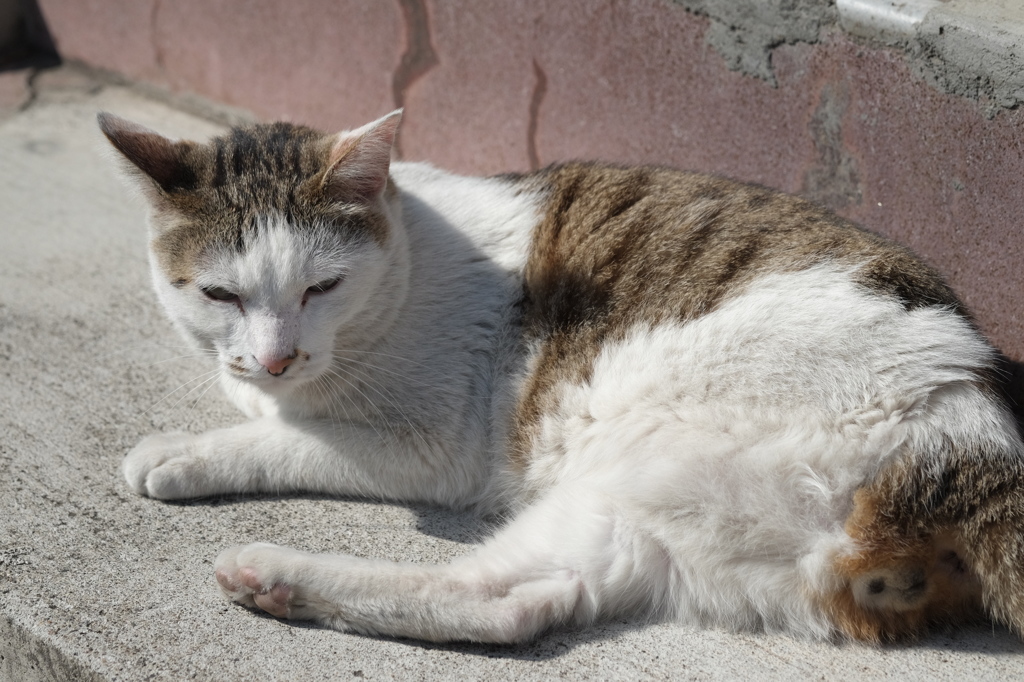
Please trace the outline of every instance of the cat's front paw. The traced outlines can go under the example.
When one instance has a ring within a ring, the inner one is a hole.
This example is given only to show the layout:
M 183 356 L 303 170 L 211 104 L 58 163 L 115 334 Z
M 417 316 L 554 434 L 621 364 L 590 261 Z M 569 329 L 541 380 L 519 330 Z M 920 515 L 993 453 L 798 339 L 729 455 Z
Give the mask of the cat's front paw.
M 307 613 L 305 599 L 297 584 L 296 568 L 300 565 L 305 554 L 296 550 L 265 543 L 256 543 L 245 546 L 236 546 L 222 552 L 215 561 L 215 576 L 221 589 L 227 597 L 236 602 L 251 608 L 258 608 L 280 618 L 303 619 L 313 618 L 315 614 Z
M 123 464 L 123 472 L 130 487 L 138 494 L 165 500 L 203 496 L 203 461 L 197 456 L 196 435 L 178 432 L 167 434 L 157 434 L 146 437 L 127 454 Z

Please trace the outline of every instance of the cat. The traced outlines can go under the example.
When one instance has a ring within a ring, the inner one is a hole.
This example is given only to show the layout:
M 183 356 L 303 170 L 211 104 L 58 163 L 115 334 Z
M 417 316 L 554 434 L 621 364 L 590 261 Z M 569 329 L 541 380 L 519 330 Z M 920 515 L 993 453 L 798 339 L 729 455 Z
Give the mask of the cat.
M 194 346 L 216 354 L 224 392 L 250 420 L 232 428 L 148 436 L 127 454 L 122 471 L 134 492 L 164 501 L 241 493 L 302 491 L 469 508 L 505 520 L 490 540 L 448 566 L 402 564 L 256 544 L 226 549 L 215 561 L 215 580 L 229 599 L 283 618 L 309 620 L 340 630 L 439 641 L 520 642 L 557 627 L 581 627 L 608 618 L 662 619 L 704 627 L 781 632 L 810 639 L 884 642 L 917 636 L 936 624 L 990 617 L 1021 633 L 1024 620 L 1024 446 L 997 381 L 996 355 L 943 279 L 906 250 L 799 198 L 717 177 L 660 168 L 573 162 L 490 178 L 462 177 L 419 163 L 391 162 L 401 110 L 354 130 L 331 135 L 287 122 L 239 127 L 206 143 L 173 140 L 109 113 L 98 120 L 127 176 L 149 202 L 153 285 L 172 323 Z

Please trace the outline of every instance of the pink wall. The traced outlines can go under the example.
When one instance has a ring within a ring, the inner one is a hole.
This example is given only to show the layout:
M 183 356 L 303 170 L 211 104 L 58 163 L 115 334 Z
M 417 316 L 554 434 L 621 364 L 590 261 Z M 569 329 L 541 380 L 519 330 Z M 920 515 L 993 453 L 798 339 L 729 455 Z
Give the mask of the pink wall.
M 1020 268 L 1024 242 L 1017 218 L 1024 213 L 1024 110 L 1002 111 L 987 117 L 985 104 L 942 94 L 915 76 L 902 53 L 864 46 L 838 32 L 819 43 L 779 47 L 772 58 L 779 87 L 730 71 L 703 39 L 708 22 L 664 0 L 604 0 L 579 4 L 521 0 L 485 4 L 468 0 L 289 0 L 39 0 L 61 55 L 181 91 L 190 91 L 273 118 L 285 118 L 332 129 L 357 126 L 402 104 L 407 108 L 401 145 L 402 156 L 465 172 L 492 173 L 574 158 L 653 163 L 717 172 L 810 196 L 871 228 L 913 247 L 948 277 L 993 340 L 1014 359 L 1024 360 L 1024 268 Z

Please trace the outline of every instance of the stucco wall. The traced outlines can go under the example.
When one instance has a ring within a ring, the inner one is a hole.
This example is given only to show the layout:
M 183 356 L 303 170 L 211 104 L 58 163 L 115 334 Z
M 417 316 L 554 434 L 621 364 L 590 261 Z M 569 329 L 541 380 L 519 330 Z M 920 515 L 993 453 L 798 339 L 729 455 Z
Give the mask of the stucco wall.
M 721 17 L 708 16 L 709 2 L 672 3 L 665 0 L 596 0 L 582 4 L 528 0 L 482 3 L 471 0 L 290 0 L 40 0 L 40 4 L 61 55 L 181 92 L 193 92 L 248 110 L 265 119 L 285 118 L 332 129 L 357 126 L 400 105 L 406 107 L 401 156 L 464 172 L 487 173 L 525 169 L 570 158 L 596 158 L 631 163 L 654 163 L 716 172 L 806 195 L 915 249 L 949 278 L 995 343 L 1014 359 L 1024 359 L 1024 273 L 1021 266 L 1024 159 L 1024 110 L 993 106 L 981 89 L 976 100 L 942 92 L 905 51 L 862 42 L 825 21 L 806 37 L 774 39 L 762 47 L 770 75 L 759 78 L 736 71 L 745 57 L 723 58 Z

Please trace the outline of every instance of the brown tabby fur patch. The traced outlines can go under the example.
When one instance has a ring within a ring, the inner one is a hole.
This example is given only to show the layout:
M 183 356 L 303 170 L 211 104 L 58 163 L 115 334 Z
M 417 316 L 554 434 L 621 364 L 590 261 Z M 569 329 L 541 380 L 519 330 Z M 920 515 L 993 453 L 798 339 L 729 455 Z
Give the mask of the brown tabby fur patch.
M 516 412 L 511 451 L 519 466 L 528 461 L 533 434 L 541 415 L 553 413 L 560 384 L 587 382 L 593 361 L 602 345 L 636 324 L 691 320 L 708 313 L 763 273 L 794 271 L 825 262 L 861 267 L 855 279 L 866 288 L 901 301 L 908 309 L 938 304 L 962 312 L 962 305 L 941 278 L 908 251 L 862 229 L 809 202 L 777 192 L 716 177 L 651 167 L 627 168 L 575 163 L 548 168 L 526 176 L 504 176 L 527 189 L 546 194 L 543 218 L 536 228 L 526 268 L 523 298 L 523 324 L 527 340 L 541 341 L 539 365 L 523 392 Z
M 237 128 L 205 144 L 169 141 L 154 133 L 107 134 L 113 144 L 152 178 L 156 186 L 153 247 L 163 272 L 179 286 L 194 279 L 194 267 L 203 252 L 211 248 L 243 249 L 263 218 L 280 216 L 297 229 L 330 224 L 357 237 L 384 242 L 389 231 L 384 217 L 372 211 L 351 207 L 341 212 L 338 199 L 325 190 L 324 176 L 329 166 L 329 154 L 336 137 L 305 127 L 280 122 Z
M 1024 632 L 1024 542 L 1020 529 L 1024 526 L 1024 462 L 987 453 L 956 450 L 948 442 L 945 454 L 928 467 L 909 454 L 886 469 L 856 494 L 854 511 L 846 523 L 847 532 L 858 544 L 858 553 L 836 559 L 835 572 L 848 582 L 836 593 L 821 596 L 820 602 L 839 630 L 852 638 L 876 642 L 889 641 L 917 635 L 936 622 L 962 622 L 982 615 L 982 606 L 990 615 L 1019 633 Z M 855 598 L 850 585 L 860 576 L 879 572 L 891 574 L 900 571 L 915 571 L 925 582 L 915 603 L 902 610 L 864 608 Z

